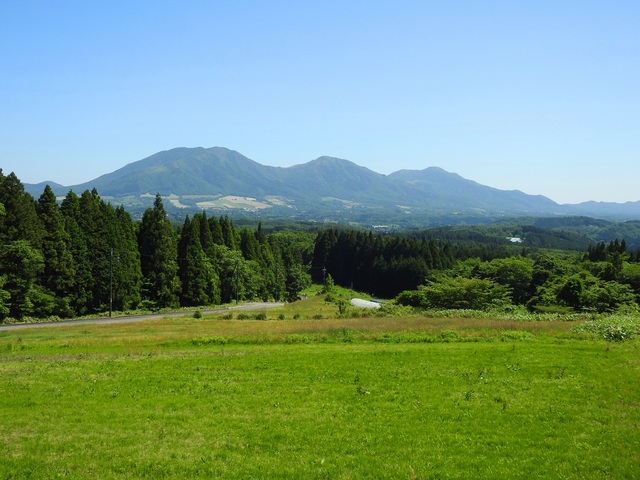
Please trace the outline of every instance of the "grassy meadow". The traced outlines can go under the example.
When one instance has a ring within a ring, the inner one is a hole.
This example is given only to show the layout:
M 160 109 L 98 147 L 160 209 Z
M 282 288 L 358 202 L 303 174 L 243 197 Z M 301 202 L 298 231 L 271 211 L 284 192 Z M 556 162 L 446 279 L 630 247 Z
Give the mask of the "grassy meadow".
M 488 318 L 430 318 L 417 316 L 338 318 L 336 307 L 316 297 L 262 313 L 263 320 L 228 315 L 162 319 L 130 324 L 66 326 L 0 331 L 0 478 L 331 478 L 640 478 L 640 352 L 638 339 L 614 342 L 578 330 L 579 321 L 530 321 Z

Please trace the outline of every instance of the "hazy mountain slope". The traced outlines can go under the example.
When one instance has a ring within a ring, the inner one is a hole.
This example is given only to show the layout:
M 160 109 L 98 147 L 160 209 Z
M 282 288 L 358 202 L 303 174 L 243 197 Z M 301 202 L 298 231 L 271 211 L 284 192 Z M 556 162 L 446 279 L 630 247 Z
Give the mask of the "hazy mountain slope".
M 404 189 L 410 192 L 422 201 L 441 208 L 470 208 L 484 209 L 499 212 L 511 212 L 518 211 L 522 214 L 540 212 L 550 212 L 557 207 L 556 203 L 546 197 L 538 195 L 528 195 L 518 191 L 505 191 L 485 186 L 473 181 L 465 179 L 457 174 L 448 172 L 438 167 L 430 167 L 423 170 L 401 170 L 390 174 L 389 178 L 404 185 Z
M 401 170 L 388 175 L 383 175 L 349 161 L 331 157 L 322 157 L 306 163 L 286 168 L 261 165 L 235 151 L 220 147 L 199 148 L 177 148 L 157 153 L 86 183 L 69 187 L 51 184 L 57 195 L 65 195 L 71 188 L 77 193 L 96 188 L 98 193 L 114 203 L 141 209 L 149 205 L 155 193 L 165 196 L 173 194 L 172 205 L 180 209 L 263 209 L 281 210 L 287 214 L 295 211 L 297 216 L 330 218 L 338 212 L 342 221 L 358 212 L 379 212 L 379 220 L 384 221 L 384 217 L 398 219 L 397 215 L 418 215 L 422 218 L 437 216 L 463 218 L 467 217 L 584 215 L 633 219 L 640 218 L 640 201 L 621 204 L 588 202 L 578 205 L 559 205 L 544 196 L 526 194 L 519 191 L 506 191 L 486 186 L 436 167 L 419 170 Z M 24 186 L 36 198 L 43 192 L 44 184 Z M 226 201 L 222 197 L 239 197 L 242 201 Z M 257 202 L 247 201 L 244 197 L 255 198 Z
M 137 195 L 147 193 L 176 194 L 180 195 L 199 194 L 214 194 L 255 195 L 263 194 L 272 188 L 273 182 L 277 183 L 277 168 L 265 166 L 251 160 L 234 151 L 219 147 L 207 148 L 178 148 L 156 154 L 74 188 L 80 190 L 95 188 L 102 194 L 112 196 Z
M 385 176 L 346 160 L 325 156 L 304 164 L 293 166 L 282 171 L 288 185 L 295 185 L 298 192 L 320 199 L 332 198 L 367 203 L 373 205 L 395 205 L 402 201 L 406 201 L 406 194 Z
M 640 218 L 640 201 L 620 203 L 606 202 L 600 202 L 591 201 L 578 204 L 568 205 L 562 205 L 563 210 L 573 215 L 582 215 L 607 217 L 621 219 L 636 218 Z

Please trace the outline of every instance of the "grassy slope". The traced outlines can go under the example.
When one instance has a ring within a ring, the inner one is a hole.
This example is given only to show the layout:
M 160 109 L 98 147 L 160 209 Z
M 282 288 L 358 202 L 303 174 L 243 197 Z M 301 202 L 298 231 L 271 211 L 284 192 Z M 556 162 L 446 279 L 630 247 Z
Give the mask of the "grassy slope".
M 141 324 L 67 327 L 0 332 L 0 467 L 3 478 L 48 478 L 56 476 L 110 478 L 411 478 L 466 478 L 635 478 L 640 472 L 640 358 L 637 340 L 617 344 L 569 333 L 566 323 L 506 322 L 482 320 L 393 319 L 230 321 L 204 318 L 156 321 Z M 288 319 L 296 309 L 310 308 L 296 303 L 285 310 Z

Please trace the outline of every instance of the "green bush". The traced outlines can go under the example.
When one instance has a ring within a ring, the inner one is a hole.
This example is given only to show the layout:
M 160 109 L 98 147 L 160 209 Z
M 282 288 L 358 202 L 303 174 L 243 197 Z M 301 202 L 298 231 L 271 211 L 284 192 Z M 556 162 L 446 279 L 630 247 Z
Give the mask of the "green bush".
M 631 338 L 640 335 L 640 317 L 634 316 L 622 316 L 613 315 L 598 317 L 592 320 L 587 321 L 573 328 L 573 331 L 577 333 L 588 333 L 595 334 L 609 341 L 623 341 Z
M 191 343 L 195 346 L 216 345 L 223 345 L 227 344 L 228 340 L 227 338 L 218 336 L 206 336 L 192 339 Z
M 533 338 L 533 334 L 527 331 L 517 330 L 507 330 L 500 335 L 500 339 L 502 342 L 509 341 L 522 341 L 529 340 Z

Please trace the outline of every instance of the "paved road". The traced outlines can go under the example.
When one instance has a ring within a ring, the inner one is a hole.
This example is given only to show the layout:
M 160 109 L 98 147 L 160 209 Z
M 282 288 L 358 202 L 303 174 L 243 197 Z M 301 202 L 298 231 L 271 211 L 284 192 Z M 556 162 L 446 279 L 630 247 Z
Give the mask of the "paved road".
M 5 330 L 13 330 L 27 328 L 37 328 L 57 326 L 82 325 L 93 324 L 103 324 L 126 323 L 138 322 L 153 319 L 160 319 L 170 317 L 179 317 L 192 316 L 196 310 L 192 311 L 184 311 L 155 314 L 130 316 L 95 318 L 88 319 L 68 320 L 53 322 L 32 323 L 5 325 L 0 325 L 0 331 Z M 284 303 L 274 302 L 254 302 L 231 307 L 225 307 L 210 309 L 200 310 L 202 314 L 217 313 L 233 310 L 259 310 L 284 306 Z

